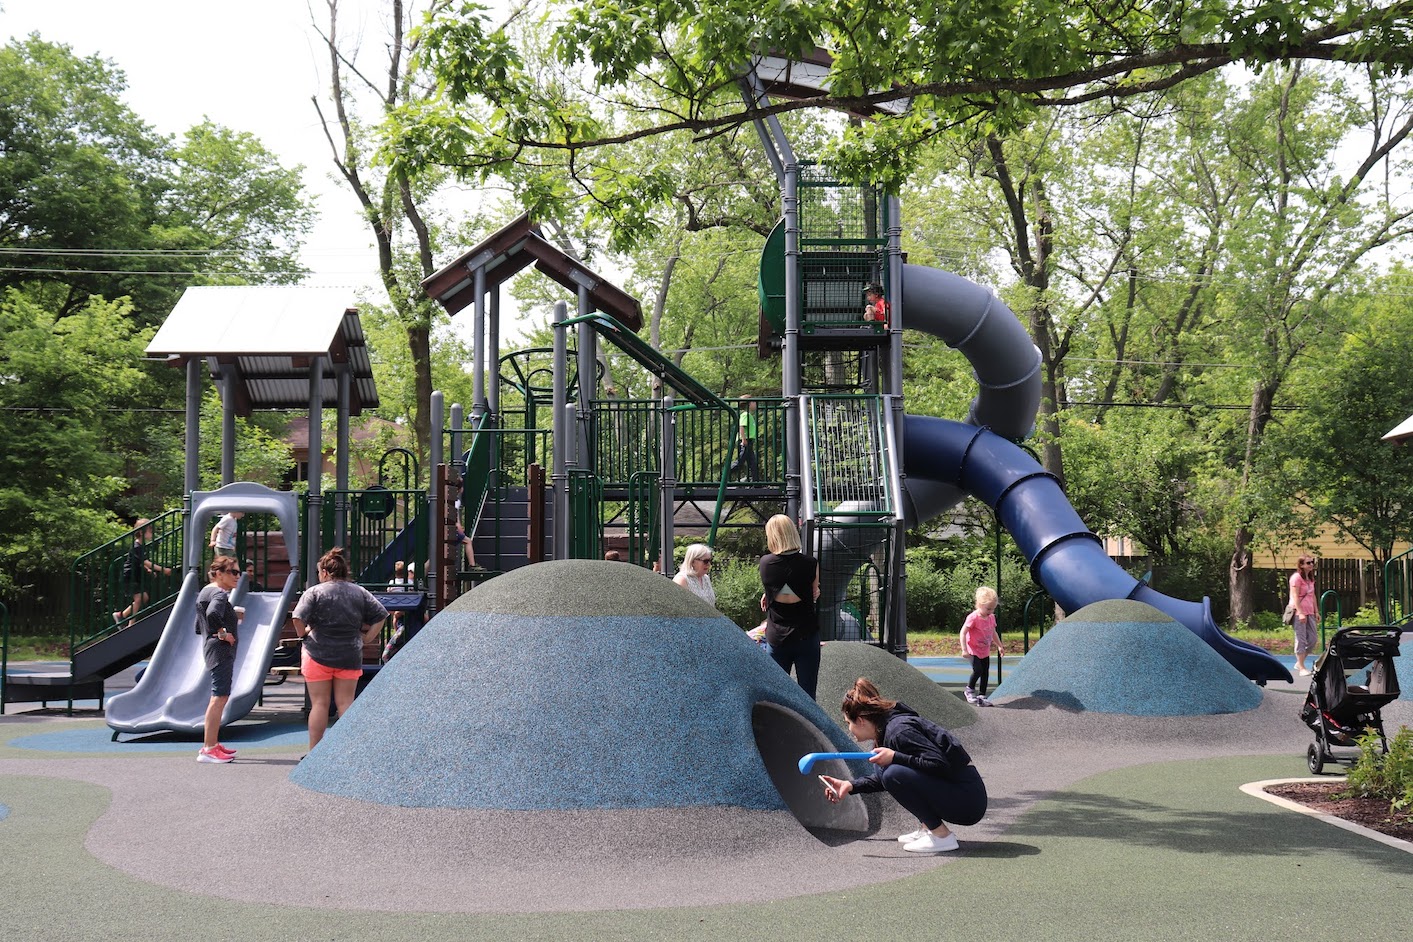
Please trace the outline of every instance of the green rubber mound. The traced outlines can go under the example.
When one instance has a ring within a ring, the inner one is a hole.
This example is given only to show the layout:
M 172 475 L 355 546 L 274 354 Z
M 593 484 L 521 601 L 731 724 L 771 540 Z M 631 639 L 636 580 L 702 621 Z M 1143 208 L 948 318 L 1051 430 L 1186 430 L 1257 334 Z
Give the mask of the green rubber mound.
M 675 618 L 706 618 L 721 617 L 717 610 L 656 572 L 620 562 L 596 560 L 565 560 L 545 562 L 515 570 L 485 582 L 452 602 L 445 611 L 470 613 L 475 612 L 547 617 L 593 614 L 600 617 L 621 616 L 657 616 Z M 664 585 L 678 591 L 663 592 Z
M 977 722 L 975 709 L 940 686 L 916 668 L 892 654 L 871 645 L 853 642 L 830 642 L 823 645 L 816 700 L 828 715 L 843 728 L 848 729 L 839 706 L 844 695 L 859 677 L 869 678 L 886 698 L 902 701 L 921 715 L 946 728 L 958 728 Z
M 1187 628 L 1145 603 L 1117 599 L 1088 605 L 1056 624 L 1011 670 L 990 699 L 1001 702 L 1033 697 L 1064 709 L 1136 716 L 1185 716 L 1233 713 L 1255 709 L 1262 701 L 1262 691 Z
M 1175 622 L 1172 617 L 1145 603 L 1126 599 L 1113 599 L 1094 602 L 1068 615 L 1063 621 L 1074 621 L 1098 623 L 1164 623 Z

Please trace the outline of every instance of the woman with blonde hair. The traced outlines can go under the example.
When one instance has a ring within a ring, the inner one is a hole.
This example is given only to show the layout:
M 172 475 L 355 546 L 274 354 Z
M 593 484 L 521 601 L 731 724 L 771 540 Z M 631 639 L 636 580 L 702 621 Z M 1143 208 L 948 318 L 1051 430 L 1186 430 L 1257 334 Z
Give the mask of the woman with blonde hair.
M 969 826 L 982 820 L 989 804 L 985 786 L 967 751 L 949 731 L 924 718 L 901 702 L 885 699 L 868 678 L 859 678 L 844 696 L 841 708 L 853 736 L 860 741 L 871 741 L 875 744 L 869 761 L 877 771 L 849 781 L 822 775 L 828 801 L 837 802 L 850 794 L 886 791 L 920 822 L 921 828 L 898 837 L 906 852 L 938 854 L 958 849 L 958 841 L 947 823 Z
M 340 718 L 352 703 L 362 671 L 364 644 L 377 634 L 389 614 L 382 604 L 364 588 L 350 580 L 350 569 L 342 547 L 334 547 L 318 561 L 319 583 L 304 592 L 292 615 L 296 632 L 303 641 L 301 667 L 310 701 L 309 726 L 309 746 L 311 750 L 319 743 L 327 728 L 331 694 Z
M 798 529 L 788 516 L 777 514 L 767 521 L 765 531 L 769 553 L 761 558 L 758 565 L 763 591 L 760 604 L 765 616 L 765 651 L 788 673 L 793 666 L 798 684 L 811 698 L 815 697 L 820 661 L 819 629 L 815 604 L 820 592 L 818 561 L 803 553 Z
M 681 570 L 674 576 L 673 581 L 711 605 L 715 605 L 716 595 L 710 579 L 710 570 L 713 560 L 713 552 L 710 546 L 702 543 L 693 543 L 686 548 Z

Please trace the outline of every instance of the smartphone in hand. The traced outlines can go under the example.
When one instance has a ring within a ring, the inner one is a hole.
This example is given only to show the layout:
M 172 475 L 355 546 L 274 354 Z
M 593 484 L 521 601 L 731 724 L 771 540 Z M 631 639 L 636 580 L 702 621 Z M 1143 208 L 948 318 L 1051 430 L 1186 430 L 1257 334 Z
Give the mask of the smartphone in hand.
M 841 797 L 832 784 L 825 776 L 819 774 L 818 778 L 824 785 L 829 796 L 833 798 L 837 798 Z

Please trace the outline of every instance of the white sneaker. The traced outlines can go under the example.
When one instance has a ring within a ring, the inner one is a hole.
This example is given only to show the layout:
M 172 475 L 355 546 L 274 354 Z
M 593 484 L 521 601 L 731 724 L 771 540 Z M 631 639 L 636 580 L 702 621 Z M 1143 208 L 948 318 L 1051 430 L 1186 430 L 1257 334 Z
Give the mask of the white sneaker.
M 975 704 L 978 702 L 978 698 L 974 691 L 970 688 L 965 688 L 965 697 L 968 703 Z
M 922 837 L 903 846 L 904 851 L 919 853 L 942 853 L 957 850 L 960 846 L 954 833 L 943 837 L 938 837 L 929 831 L 924 833 Z
M 983 707 L 991 707 L 993 704 L 986 697 L 978 695 L 975 700 L 977 705 Z
M 919 839 L 928 832 L 925 828 L 921 828 L 901 835 L 897 838 L 897 842 L 905 844 L 913 842 Z

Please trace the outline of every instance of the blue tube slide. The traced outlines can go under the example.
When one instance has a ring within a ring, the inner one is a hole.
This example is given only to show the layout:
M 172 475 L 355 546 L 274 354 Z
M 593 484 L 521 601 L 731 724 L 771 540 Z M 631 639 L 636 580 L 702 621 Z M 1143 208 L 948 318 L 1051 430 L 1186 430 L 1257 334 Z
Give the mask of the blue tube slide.
M 1108 557 L 1099 538 L 1085 527 L 1056 480 L 1022 448 L 984 428 L 942 419 L 907 415 L 904 420 L 903 464 L 910 479 L 919 477 L 955 486 L 990 505 L 1030 564 L 1033 578 L 1049 592 L 1062 609 L 1071 612 L 1091 603 L 1109 599 L 1131 599 L 1151 605 L 1190 629 L 1244 675 L 1262 685 L 1272 679 L 1292 682 L 1290 672 L 1265 649 L 1231 638 L 1217 627 L 1207 597 L 1200 603 L 1171 598 L 1136 580 Z

